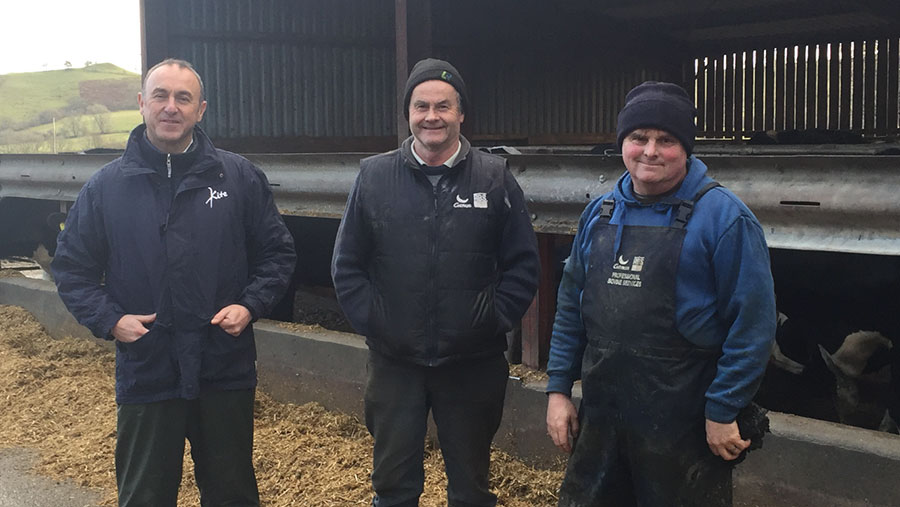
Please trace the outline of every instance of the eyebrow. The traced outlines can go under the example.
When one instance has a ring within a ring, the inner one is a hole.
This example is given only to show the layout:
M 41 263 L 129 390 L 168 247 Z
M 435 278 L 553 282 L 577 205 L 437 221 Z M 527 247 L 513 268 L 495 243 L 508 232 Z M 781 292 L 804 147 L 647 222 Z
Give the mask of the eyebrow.
M 188 90 L 179 90 L 174 92 L 175 96 L 193 98 L 193 94 Z M 151 94 L 163 93 L 168 94 L 172 93 L 170 90 L 164 87 L 155 87 L 151 92 Z

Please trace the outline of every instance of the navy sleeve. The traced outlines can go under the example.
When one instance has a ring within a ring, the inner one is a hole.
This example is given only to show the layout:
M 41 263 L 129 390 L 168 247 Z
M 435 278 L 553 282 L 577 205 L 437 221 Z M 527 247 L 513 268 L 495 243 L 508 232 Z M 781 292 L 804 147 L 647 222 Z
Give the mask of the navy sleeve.
M 540 262 L 535 234 L 533 228 L 530 214 L 527 209 L 523 192 L 510 171 L 505 168 L 504 173 L 506 193 L 509 199 L 510 209 L 500 240 L 499 263 L 500 278 L 495 294 L 497 310 L 501 318 L 501 333 L 510 330 L 514 324 L 520 320 L 532 302 L 538 285 L 540 269 Z
M 102 214 L 94 192 L 94 178 L 82 188 L 68 215 L 64 227 L 58 237 L 56 253 L 51 264 L 51 270 L 61 299 L 78 322 L 86 327 L 97 337 L 112 340 L 111 330 L 126 312 L 110 297 L 101 282 L 105 272 L 108 255 L 108 248 Z
M 548 381 L 547 392 L 557 392 L 570 396 L 573 383 L 581 377 L 581 363 L 586 344 L 586 334 L 581 311 L 581 299 L 585 281 L 584 254 L 584 235 L 588 233 L 585 229 L 593 207 L 589 205 L 581 217 L 570 255 L 566 261 L 558 292 L 556 317 L 554 321 L 547 367 Z
M 368 271 L 368 266 L 373 247 L 373 241 L 364 216 L 361 190 L 362 170 L 352 187 L 336 237 L 331 269 L 336 295 L 342 309 L 350 324 L 360 334 L 367 335 L 368 321 L 372 291 Z
M 717 365 L 717 375 L 707 391 L 706 418 L 721 423 L 732 423 L 740 410 L 750 402 L 758 388 L 765 370 L 775 335 L 776 321 L 774 290 L 767 247 L 761 227 L 752 217 L 740 216 L 719 240 L 713 258 L 717 298 L 717 313 L 726 324 L 727 330 L 722 347 L 722 354 Z
M 247 224 L 249 280 L 238 299 L 239 303 L 248 308 L 254 320 L 268 314 L 283 296 L 291 281 L 296 263 L 296 253 L 293 239 L 277 209 L 267 178 L 259 168 L 245 162 L 249 167 L 246 172 L 253 175 L 248 184 Z

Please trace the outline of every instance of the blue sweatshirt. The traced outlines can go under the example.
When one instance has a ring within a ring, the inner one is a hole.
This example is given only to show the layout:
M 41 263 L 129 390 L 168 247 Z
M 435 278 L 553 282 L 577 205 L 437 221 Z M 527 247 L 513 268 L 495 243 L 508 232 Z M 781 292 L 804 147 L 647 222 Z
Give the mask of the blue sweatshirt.
M 774 288 L 763 230 L 755 216 L 733 193 L 722 187 L 713 189 L 697 202 L 687 227 L 677 272 L 675 293 L 677 330 L 691 343 L 704 348 L 720 347 L 722 352 L 717 364 L 717 375 L 706 392 L 706 418 L 721 423 L 732 422 L 741 408 L 749 403 L 757 390 L 766 366 L 775 332 L 776 320 Z M 670 201 L 644 205 L 635 200 L 630 176 L 627 172 L 618 180 L 615 190 L 592 201 L 581 216 L 570 256 L 567 260 L 559 289 L 557 311 L 553 329 L 547 372 L 549 376 L 548 391 L 570 395 L 573 382 L 580 378 L 586 334 L 582 316 L 581 300 L 592 238 L 589 233 L 597 220 L 602 201 L 613 197 L 617 203 L 610 223 L 616 225 L 667 226 L 672 224 L 673 207 Z M 712 181 L 703 162 L 693 156 L 688 159 L 688 173 L 674 197 L 683 200 L 691 199 L 703 186 Z

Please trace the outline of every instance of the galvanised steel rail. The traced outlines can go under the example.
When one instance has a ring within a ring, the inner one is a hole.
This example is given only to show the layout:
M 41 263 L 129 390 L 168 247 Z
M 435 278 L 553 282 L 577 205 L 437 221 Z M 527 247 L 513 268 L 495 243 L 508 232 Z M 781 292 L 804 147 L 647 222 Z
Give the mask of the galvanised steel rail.
M 890 255 L 900 255 L 900 156 L 830 155 L 708 155 L 702 156 L 714 177 L 740 197 L 761 220 L 770 247 Z M 620 157 L 616 155 L 527 154 L 506 156 L 510 167 L 526 194 L 536 230 L 549 233 L 573 234 L 584 206 L 593 198 L 612 189 L 624 168 Z M 272 185 L 278 207 L 286 215 L 339 218 L 358 169 L 358 161 L 368 154 L 338 153 L 334 154 L 251 154 L 246 156 L 265 171 Z M 90 175 L 116 155 L 0 155 L 0 197 L 18 197 L 71 202 Z

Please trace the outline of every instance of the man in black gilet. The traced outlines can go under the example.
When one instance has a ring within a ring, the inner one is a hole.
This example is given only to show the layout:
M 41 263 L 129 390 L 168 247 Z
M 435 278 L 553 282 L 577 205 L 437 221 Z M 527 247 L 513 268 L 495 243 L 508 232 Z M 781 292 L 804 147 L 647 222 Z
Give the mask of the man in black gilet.
M 374 437 L 373 506 L 416 506 L 424 485 L 423 457 L 427 415 L 430 409 L 436 424 L 448 480 L 449 506 L 494 506 L 497 501 L 488 484 L 491 441 L 500 423 L 508 374 L 505 333 L 522 317 L 536 291 L 539 267 L 536 240 L 522 192 L 502 158 L 473 149 L 459 131 L 468 105 L 466 87 L 458 71 L 446 61 L 427 59 L 414 65 L 406 85 L 404 105 L 412 135 L 396 150 L 365 159 L 348 201 L 335 245 L 332 273 L 338 299 L 352 326 L 365 337 L 370 350 L 365 398 L 366 426 Z

